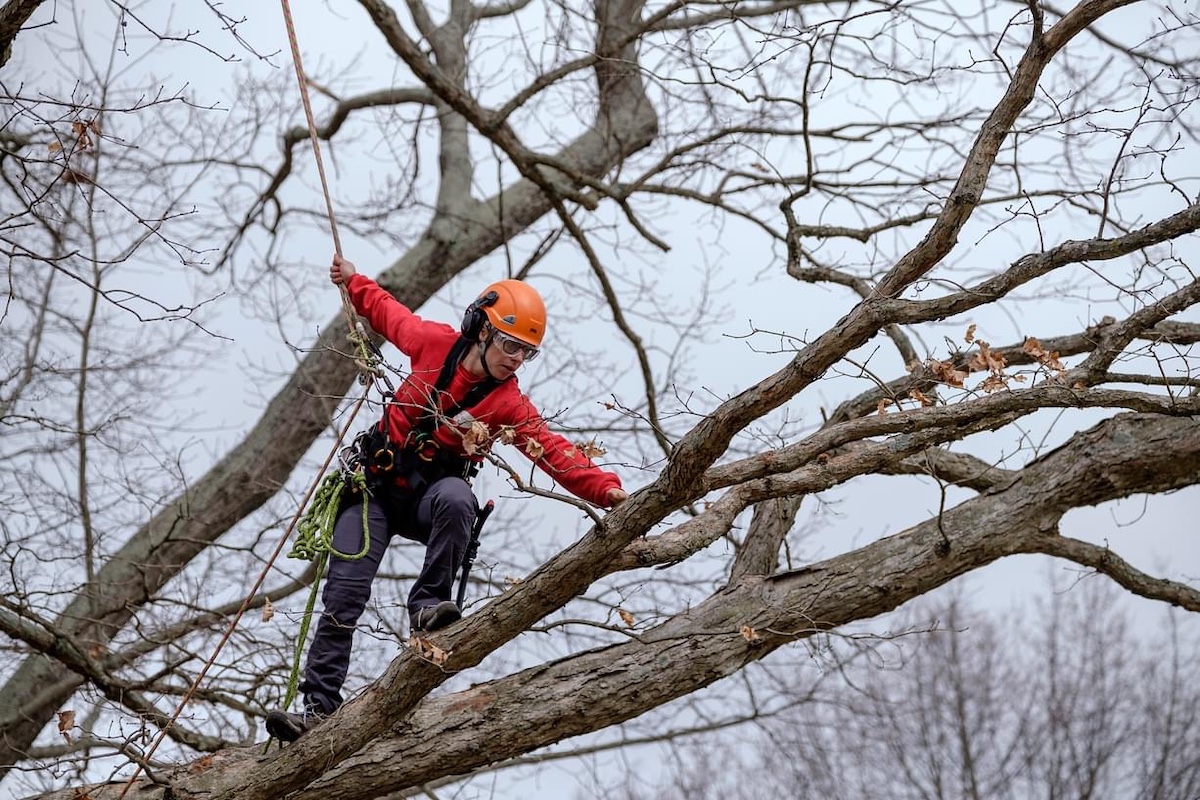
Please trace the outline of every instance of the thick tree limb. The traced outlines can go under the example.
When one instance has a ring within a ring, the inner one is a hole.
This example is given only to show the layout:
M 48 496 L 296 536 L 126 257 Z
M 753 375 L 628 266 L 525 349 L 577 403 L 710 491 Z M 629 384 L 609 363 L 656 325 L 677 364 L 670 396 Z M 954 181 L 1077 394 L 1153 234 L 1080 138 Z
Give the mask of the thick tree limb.
M 0 68 L 7 62 L 11 56 L 13 43 L 21 28 L 37 9 L 46 0 L 8 0 L 0 9 Z
M 819 632 L 880 615 L 970 571 L 1017 553 L 1047 552 L 1094 566 L 1105 557 L 1095 547 L 1051 546 L 1059 520 L 1070 510 L 1146 492 L 1168 491 L 1200 483 L 1200 427 L 1192 420 L 1128 413 L 1101 423 L 1024 468 L 1021 478 L 998 492 L 979 496 L 915 527 L 811 566 L 766 578 L 748 574 L 699 604 L 626 643 L 590 651 L 446 696 L 423 701 L 388 733 L 372 740 L 364 750 L 292 796 L 292 800 L 365 800 L 444 776 L 447 761 L 463 773 L 577 735 L 620 723 L 734 673 L 781 647 Z M 201 775 L 182 768 L 166 778 L 174 797 L 224 797 L 263 770 L 257 748 L 221 754 Z M 269 761 L 290 762 L 293 751 L 306 750 L 309 764 L 325 764 L 332 744 L 352 734 L 360 716 L 342 712 Z M 1129 589 L 1200 611 L 1200 590 L 1131 575 L 1121 580 Z M 487 608 L 437 641 L 456 650 L 493 621 Z M 393 666 L 416 678 L 433 668 L 404 655 Z M 139 799 L 161 800 L 166 789 L 147 785 L 139 790 Z M 367 691 L 375 704 L 386 704 L 389 696 L 378 691 L 387 678 Z M 112 800 L 116 788 L 91 789 L 93 800 Z M 262 797 L 282 797 L 285 790 L 263 791 Z M 45 795 L 43 800 L 65 800 L 69 793 Z

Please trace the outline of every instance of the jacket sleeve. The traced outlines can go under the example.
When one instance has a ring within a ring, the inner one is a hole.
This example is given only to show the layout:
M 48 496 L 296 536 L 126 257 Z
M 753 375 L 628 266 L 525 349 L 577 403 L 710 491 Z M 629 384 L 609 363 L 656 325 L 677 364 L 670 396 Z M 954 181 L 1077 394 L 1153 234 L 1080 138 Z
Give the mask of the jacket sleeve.
M 427 326 L 445 327 L 440 323 L 429 322 L 418 316 L 368 277 L 356 272 L 345 285 L 356 312 L 365 318 L 373 329 L 411 358 L 418 358 L 429 339 L 427 332 L 422 330 Z
M 619 476 L 597 466 L 576 446 L 560 435 L 551 430 L 536 408 L 523 393 L 517 392 L 517 423 L 514 427 L 514 444 L 544 472 L 577 497 L 601 507 L 609 507 L 607 495 L 612 488 L 622 488 Z

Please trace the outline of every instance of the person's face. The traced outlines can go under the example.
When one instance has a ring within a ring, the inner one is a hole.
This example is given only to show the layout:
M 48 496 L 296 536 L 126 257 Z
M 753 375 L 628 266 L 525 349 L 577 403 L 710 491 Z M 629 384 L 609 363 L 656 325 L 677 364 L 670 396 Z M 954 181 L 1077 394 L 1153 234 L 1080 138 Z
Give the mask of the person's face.
M 537 349 L 521 341 L 494 330 L 490 330 L 484 335 L 491 337 L 489 344 L 485 349 L 484 355 L 488 369 L 496 378 L 503 380 L 510 376 L 526 362 L 536 357 L 538 353 Z

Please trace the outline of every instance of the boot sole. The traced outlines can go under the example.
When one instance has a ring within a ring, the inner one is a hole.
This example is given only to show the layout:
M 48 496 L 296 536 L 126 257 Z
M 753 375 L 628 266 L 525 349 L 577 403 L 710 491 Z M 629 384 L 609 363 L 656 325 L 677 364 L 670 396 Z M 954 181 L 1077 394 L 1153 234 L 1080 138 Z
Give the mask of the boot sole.
M 413 633 L 427 633 L 443 629 L 453 624 L 462 618 L 461 612 L 455 604 L 449 601 L 444 601 L 435 606 L 422 610 L 428 618 L 423 626 L 417 624 L 422 618 L 420 613 L 410 620 L 410 627 Z
M 295 741 L 306 731 L 298 729 L 290 719 L 283 712 L 273 711 L 267 714 L 265 721 L 265 726 L 269 735 L 283 742 L 290 743 Z

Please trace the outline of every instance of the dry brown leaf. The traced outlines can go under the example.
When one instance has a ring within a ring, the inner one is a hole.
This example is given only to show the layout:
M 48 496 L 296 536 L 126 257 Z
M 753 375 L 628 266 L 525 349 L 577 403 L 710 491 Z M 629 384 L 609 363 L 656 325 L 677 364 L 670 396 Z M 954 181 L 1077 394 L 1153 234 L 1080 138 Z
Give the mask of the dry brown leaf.
M 607 451 L 593 440 L 585 443 L 578 443 L 577 446 L 584 456 L 590 460 L 598 458 L 606 454 Z
M 886 415 L 888 406 L 893 404 L 892 400 L 886 398 L 882 398 L 878 401 L 877 408 L 877 415 Z
M 498 433 L 498 440 L 505 445 L 511 445 L 515 440 L 515 429 L 511 426 L 502 426 Z
M 505 576 L 504 583 L 508 586 L 514 586 L 522 584 L 524 582 L 524 578 L 515 576 Z
M 941 382 L 957 388 L 962 388 L 968 373 L 964 371 L 956 369 L 950 362 L 933 359 L 929 359 L 928 364 L 929 368 L 935 379 Z
M 740 635 L 750 643 L 756 643 L 761 641 L 761 636 L 750 625 L 743 625 L 739 630 Z
M 995 374 L 1001 373 L 1007 364 L 1002 354 L 994 353 L 988 342 L 980 340 L 978 344 L 978 351 L 968 366 L 971 371 L 981 372 L 986 371 Z
M 545 452 L 541 444 L 531 438 L 530 440 L 527 440 L 524 448 L 526 453 L 534 461 L 541 459 Z
M 633 614 L 623 609 L 618 609 L 619 616 L 627 627 L 633 627 L 635 620 Z
M 266 598 L 261 613 L 261 620 L 264 624 L 270 622 L 274 615 L 274 608 L 269 598 Z
M 464 450 L 468 456 L 473 455 L 487 444 L 490 439 L 490 433 L 488 427 L 482 422 L 476 420 L 471 423 L 470 427 L 463 435 L 463 444 Z
M 64 171 L 63 178 L 64 182 L 73 184 L 86 185 L 94 184 L 92 178 L 87 174 L 81 171 L 69 168 Z
M 74 727 L 75 721 L 75 713 L 73 710 L 57 711 L 58 727 L 58 732 L 65 738 L 68 743 L 72 742 L 71 732 Z
M 994 374 L 990 374 L 979 387 L 986 393 L 991 393 L 1003 389 L 1008 389 L 1006 376 Z
M 62 150 L 62 143 L 58 140 L 51 142 L 48 146 L 49 152 L 52 154 L 56 153 Z
M 964 341 L 968 344 L 973 343 L 977 326 L 976 324 L 972 323 L 968 327 L 964 336 Z
M 91 148 L 93 144 L 89 131 L 90 124 L 76 120 L 71 123 L 73 133 L 77 141 L 76 149 L 80 152 L 85 152 Z
M 410 636 L 409 642 L 409 646 L 413 649 L 424 659 L 438 666 L 444 665 L 448 659 L 449 652 L 435 645 L 426 638 L 418 636 Z
M 935 405 L 935 401 L 916 388 L 912 388 L 909 392 L 908 396 L 912 399 L 917 401 L 922 407 L 927 407 Z
M 1028 355 L 1036 359 L 1038 363 L 1050 370 L 1061 371 L 1065 370 L 1065 366 L 1060 362 L 1058 351 L 1046 351 L 1035 337 L 1027 337 L 1022 346 L 1022 351 Z

